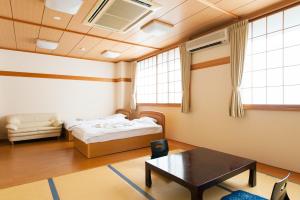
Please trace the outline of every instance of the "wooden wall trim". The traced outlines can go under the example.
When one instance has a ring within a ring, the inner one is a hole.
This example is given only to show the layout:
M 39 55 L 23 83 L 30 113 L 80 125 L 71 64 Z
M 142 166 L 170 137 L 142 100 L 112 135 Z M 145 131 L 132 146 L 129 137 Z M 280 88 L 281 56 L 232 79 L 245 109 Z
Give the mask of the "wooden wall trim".
M 229 57 L 224 57 L 220 58 L 207 61 L 199 63 L 193 64 L 192 65 L 191 70 L 194 70 L 206 68 L 213 67 L 221 65 L 228 64 L 230 63 L 230 57 L 228 56 Z
M 0 71 L 0 76 L 18 77 L 37 78 L 55 79 L 72 80 L 88 81 L 103 82 L 131 82 L 131 78 L 108 78 L 96 77 L 80 76 L 66 75 L 52 74 L 34 73 L 24 72 L 6 71 Z
M 245 110 L 258 110 L 275 111 L 300 111 L 300 105 L 283 105 L 261 104 L 244 104 L 243 106 Z

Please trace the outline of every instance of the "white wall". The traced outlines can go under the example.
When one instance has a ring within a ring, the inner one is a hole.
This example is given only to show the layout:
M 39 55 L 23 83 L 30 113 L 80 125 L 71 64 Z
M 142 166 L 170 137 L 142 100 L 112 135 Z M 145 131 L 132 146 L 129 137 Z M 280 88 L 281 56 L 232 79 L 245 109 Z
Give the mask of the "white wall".
M 258 111 L 250 110 L 246 111 L 246 116 L 242 119 L 235 119 L 228 116 L 231 90 L 230 66 L 228 64 L 209 68 L 192 71 L 191 94 L 191 101 L 192 109 L 191 113 L 186 114 L 180 113 L 180 108 L 162 107 L 140 107 L 140 110 L 156 110 L 165 113 L 166 117 L 166 130 L 168 138 L 198 146 L 202 146 L 254 159 L 260 162 L 279 167 L 295 171 L 300 172 L 299 146 L 300 136 L 300 113 L 289 111 Z M 226 56 L 229 56 L 229 46 L 222 46 L 197 52 L 193 56 L 193 63 L 201 62 Z
M 4 127 L 5 120 L 4 119 L 6 115 L 17 113 L 54 112 L 58 113 L 62 119 L 67 119 L 79 117 L 89 118 L 106 115 L 113 113 L 116 109 L 115 90 L 116 83 L 110 82 L 98 82 L 71 80 L 45 79 L 36 78 L 14 77 L 6 77 L 0 76 L 0 137 L 3 138 L 6 134 Z M 117 75 L 114 63 L 92 61 L 62 57 L 37 54 L 13 51 L 0 50 L 0 71 L 12 71 L 56 74 L 100 77 L 113 78 Z

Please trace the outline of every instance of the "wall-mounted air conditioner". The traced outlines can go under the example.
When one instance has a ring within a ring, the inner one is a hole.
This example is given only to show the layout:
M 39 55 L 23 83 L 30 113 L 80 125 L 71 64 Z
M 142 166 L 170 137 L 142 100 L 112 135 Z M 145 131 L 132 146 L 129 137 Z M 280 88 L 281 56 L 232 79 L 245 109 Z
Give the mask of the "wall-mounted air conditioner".
M 188 51 L 193 52 L 206 48 L 222 44 L 228 42 L 228 33 L 227 29 L 221 29 L 223 30 L 216 31 L 212 33 L 202 36 L 193 40 L 191 40 L 186 43 L 186 47 Z
M 125 32 L 134 27 L 137 23 L 150 14 L 161 7 L 160 4 L 155 3 L 149 0 L 99 0 L 84 21 L 84 24 L 101 28 L 107 29 L 112 31 Z

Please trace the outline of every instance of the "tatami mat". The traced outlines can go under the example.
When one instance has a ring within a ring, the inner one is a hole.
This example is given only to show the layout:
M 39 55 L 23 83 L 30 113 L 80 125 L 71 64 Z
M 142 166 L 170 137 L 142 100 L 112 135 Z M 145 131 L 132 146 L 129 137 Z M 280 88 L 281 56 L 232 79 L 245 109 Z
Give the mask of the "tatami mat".
M 114 164 L 112 166 L 131 180 L 135 183 L 141 188 L 147 192 L 156 199 L 163 200 L 190 200 L 190 193 L 187 189 L 176 183 L 159 176 L 152 171 L 152 187 L 148 189 L 145 185 L 145 161 L 150 157 L 143 157 L 136 159 L 122 162 Z M 207 190 L 204 194 L 204 199 L 209 200 L 217 200 L 226 195 L 230 193 L 229 192 L 219 187 L 214 187 Z
M 47 180 L 42 180 L 44 181 L 39 181 L 31 183 L 18 186 L 16 186 L 0 190 L 0 199 L 3 200 L 53 200 L 52 194 L 50 188 L 49 190 L 49 185 Z
M 186 189 L 178 184 L 156 174 L 152 172 L 152 187 L 148 189 L 145 185 L 145 161 L 150 157 L 141 157 L 136 159 L 130 160 L 92 169 L 57 177 L 47 180 L 40 181 L 0 190 L 0 199 L 7 200 L 81 200 L 85 199 L 90 200 L 102 199 L 109 200 L 172 200 L 190 200 L 190 192 Z M 204 200 L 217 200 L 235 190 L 243 190 L 269 199 L 274 184 L 278 179 L 261 173 L 257 173 L 257 186 L 253 188 L 248 187 L 248 179 L 249 173 L 245 172 L 233 178 L 228 180 L 220 185 L 204 191 Z M 300 185 L 288 182 L 288 192 L 292 200 L 300 199 Z
M 110 200 L 126 200 L 124 199 L 138 200 L 147 199 L 139 193 L 132 187 L 124 181 L 110 169 L 106 166 L 102 167 L 96 168 L 54 178 L 54 180 L 59 196 L 61 200 L 84 200 L 82 199 L 93 200 L 105 199 Z

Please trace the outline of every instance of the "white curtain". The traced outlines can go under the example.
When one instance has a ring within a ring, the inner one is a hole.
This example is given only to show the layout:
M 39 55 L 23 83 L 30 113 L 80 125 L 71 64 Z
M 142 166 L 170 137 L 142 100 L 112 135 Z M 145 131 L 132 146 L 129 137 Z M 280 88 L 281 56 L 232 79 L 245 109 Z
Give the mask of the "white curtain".
M 136 97 L 136 86 L 137 70 L 137 63 L 138 62 L 134 61 L 130 63 L 131 67 L 131 92 L 130 109 L 133 111 L 135 111 L 137 106 L 135 105 L 137 104 Z
M 187 113 L 190 112 L 190 96 L 191 68 L 191 53 L 186 50 L 186 44 L 184 43 L 179 46 L 180 54 L 181 65 L 182 89 L 182 97 L 181 110 L 183 113 Z
M 229 29 L 230 51 L 231 78 L 232 86 L 232 94 L 229 114 L 230 114 L 231 117 L 240 118 L 244 117 L 244 112 L 243 105 L 241 100 L 240 91 L 240 87 L 242 79 L 244 64 L 246 49 L 248 33 L 248 20 L 244 20 L 230 26 Z

